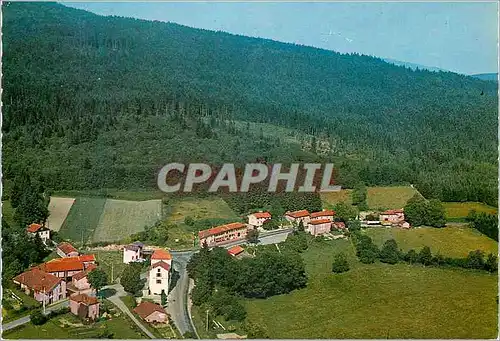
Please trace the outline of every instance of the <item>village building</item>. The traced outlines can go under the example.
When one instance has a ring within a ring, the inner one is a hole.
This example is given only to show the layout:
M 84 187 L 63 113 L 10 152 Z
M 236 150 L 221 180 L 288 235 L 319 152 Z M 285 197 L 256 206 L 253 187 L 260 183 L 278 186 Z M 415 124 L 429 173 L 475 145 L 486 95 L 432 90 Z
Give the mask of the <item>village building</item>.
M 66 257 L 74 257 L 79 256 L 79 253 L 77 249 L 71 244 L 67 242 L 62 242 L 56 246 L 56 253 L 61 257 L 65 258 Z
M 308 211 L 306 210 L 301 210 L 297 211 L 291 212 L 286 212 L 285 214 L 285 218 L 288 222 L 293 223 L 299 224 L 301 222 L 303 223 L 304 227 L 309 223 L 310 219 L 310 215 Z
M 209 247 L 220 245 L 230 241 L 245 239 L 248 229 L 246 224 L 236 222 L 228 224 L 219 226 L 209 229 L 198 232 L 199 244 L 202 248 L 205 244 Z
M 253 226 L 256 227 L 261 227 L 264 223 L 266 221 L 270 219 L 271 219 L 271 214 L 268 212 L 258 212 L 248 215 L 248 224 Z
M 89 319 L 96 320 L 99 316 L 99 309 L 100 305 L 98 299 L 94 297 L 84 294 L 71 295 L 69 299 L 70 311 L 75 315 L 83 319 Z
M 50 304 L 58 301 L 66 297 L 66 282 L 59 278 L 51 274 L 44 272 L 37 268 L 33 268 L 17 276 L 13 280 L 13 282 L 21 287 L 27 295 L 33 294 L 34 299 L 40 302 L 45 302 L 45 304 Z
M 333 221 L 335 213 L 333 210 L 328 210 L 324 209 L 324 210 L 317 212 L 315 212 L 311 213 L 310 218 L 311 221 L 316 220 L 328 219 L 329 221 Z
M 340 230 L 345 230 L 346 228 L 346 224 L 343 222 L 333 222 L 332 227 L 337 229 Z
M 232 256 L 234 257 L 239 255 L 245 251 L 241 246 L 237 245 L 228 249 L 228 253 Z
M 316 236 L 322 235 L 330 232 L 331 230 L 332 222 L 329 218 L 325 218 L 323 219 L 319 219 L 311 220 L 308 225 L 306 229 L 306 231 L 310 233 L 311 235 Z
M 168 316 L 164 309 L 160 305 L 156 304 L 146 301 L 139 303 L 139 305 L 132 310 L 144 320 L 149 323 L 168 323 Z
M 33 236 L 38 235 L 44 244 L 47 244 L 47 241 L 50 240 L 50 230 L 46 227 L 43 225 L 35 223 L 33 223 L 28 226 L 26 230 L 29 235 Z
M 404 213 L 403 209 L 400 209 L 396 210 L 388 210 L 384 212 L 380 213 L 379 218 L 380 223 L 383 225 L 391 225 L 396 224 L 405 220 Z
M 123 263 L 128 264 L 131 262 L 141 262 L 145 260 L 143 254 L 144 244 L 140 242 L 135 242 L 133 243 L 125 246 L 123 250 Z
M 151 265 L 149 269 L 148 278 L 148 286 L 150 295 L 161 295 L 163 290 L 165 294 L 169 294 L 169 286 L 172 262 L 172 258 L 171 254 L 167 250 L 159 249 L 155 250 L 151 257 Z
M 58 259 L 54 259 L 42 264 L 38 266 L 39 269 L 60 278 L 71 279 L 72 276 L 78 273 L 87 269 L 91 265 L 95 265 L 95 256 L 91 254 L 92 255 L 84 255 L 72 257 L 67 257 Z
M 91 287 L 91 285 L 88 280 L 88 274 L 93 270 L 97 268 L 95 265 L 91 264 L 85 270 L 77 273 L 72 276 L 71 283 L 67 285 L 68 292 L 77 293 L 93 293 L 94 290 Z

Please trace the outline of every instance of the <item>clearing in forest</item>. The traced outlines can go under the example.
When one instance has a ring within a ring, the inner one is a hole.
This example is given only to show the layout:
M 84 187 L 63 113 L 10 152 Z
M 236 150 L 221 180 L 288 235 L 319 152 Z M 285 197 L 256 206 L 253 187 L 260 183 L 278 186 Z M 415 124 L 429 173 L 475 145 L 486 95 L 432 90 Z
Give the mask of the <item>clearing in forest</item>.
M 212 197 L 210 198 L 185 198 L 173 201 L 171 204 L 169 218 L 168 216 L 168 221 L 172 223 L 183 223 L 185 218 L 189 216 L 196 220 L 212 218 L 227 219 L 240 219 L 223 199 L 218 197 Z

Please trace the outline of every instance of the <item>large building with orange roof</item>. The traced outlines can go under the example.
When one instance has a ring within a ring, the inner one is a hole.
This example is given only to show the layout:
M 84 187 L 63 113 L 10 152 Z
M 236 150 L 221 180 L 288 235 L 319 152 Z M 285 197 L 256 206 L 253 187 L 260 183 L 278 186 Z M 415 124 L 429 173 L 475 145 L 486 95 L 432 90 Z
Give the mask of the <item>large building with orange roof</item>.
M 149 269 L 148 278 L 148 286 L 150 295 L 161 295 L 162 291 L 167 295 L 169 291 L 169 286 L 172 264 L 172 255 L 167 250 L 163 249 L 158 249 L 153 252 L 151 259 L 151 265 Z
M 224 244 L 231 241 L 244 239 L 246 236 L 248 228 L 246 224 L 239 222 L 227 224 L 198 232 L 199 243 L 202 248 L 205 244 L 209 247 L 212 247 Z
M 306 210 L 298 210 L 300 211 L 286 212 L 285 215 L 285 219 L 290 222 L 298 224 L 298 223 L 302 222 L 304 226 L 307 226 L 310 220 L 310 213 Z

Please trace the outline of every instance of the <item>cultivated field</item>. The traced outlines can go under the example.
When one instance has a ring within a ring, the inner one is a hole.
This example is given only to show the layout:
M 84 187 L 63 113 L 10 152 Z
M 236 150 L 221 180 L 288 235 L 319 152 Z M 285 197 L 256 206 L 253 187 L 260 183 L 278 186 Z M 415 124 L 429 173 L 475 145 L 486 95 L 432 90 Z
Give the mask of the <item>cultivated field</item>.
M 189 216 L 196 220 L 199 219 L 214 218 L 229 219 L 233 218 L 238 219 L 238 217 L 231 209 L 223 199 L 216 197 L 203 199 L 195 198 L 187 198 L 176 200 L 171 203 L 170 212 L 168 219 L 169 222 L 174 223 L 183 223 L 185 218 Z
M 378 210 L 395 209 L 403 208 L 408 200 L 415 195 L 419 191 L 409 186 L 397 186 L 393 187 L 369 187 L 367 190 L 367 203 L 370 209 Z
M 476 210 L 478 213 L 481 212 L 492 214 L 496 214 L 498 210 L 494 207 L 485 204 L 474 202 L 465 202 L 461 203 L 457 202 L 444 202 L 443 205 L 445 209 L 446 219 L 461 219 L 465 218 L 469 214 L 470 210 Z
M 402 264 L 390 265 L 379 263 L 364 265 L 354 260 L 354 250 L 348 241 L 330 241 L 311 246 L 303 255 L 309 278 L 308 287 L 286 295 L 277 296 L 264 300 L 246 300 L 248 320 L 263 326 L 271 338 L 424 338 L 495 338 L 497 334 L 497 277 L 484 272 L 469 271 L 461 269 L 445 269 Z M 343 274 L 332 274 L 331 269 L 334 254 L 342 249 L 348 253 L 352 270 Z M 325 247 L 324 243 L 329 243 L 332 247 Z
M 47 225 L 51 230 L 55 231 L 59 231 L 65 220 L 75 200 L 74 198 L 56 197 L 51 197 L 50 202 L 48 208 L 49 212 L 49 216 L 47 221 Z
M 76 242 L 87 241 L 91 238 L 94 232 L 97 227 L 106 202 L 106 198 L 87 198 L 77 197 L 59 231 L 61 237 L 65 239 L 69 239 Z
M 464 257 L 471 251 L 479 249 L 487 253 L 492 253 L 497 254 L 498 247 L 498 243 L 482 234 L 476 230 L 466 227 L 454 227 L 436 228 L 428 227 L 426 228 L 409 229 L 389 228 L 370 228 L 365 230 L 365 233 L 369 235 L 378 246 L 382 245 L 384 241 L 392 238 L 395 239 L 399 247 L 405 251 L 412 249 L 419 250 L 424 246 L 429 246 L 433 254 L 439 253 L 444 256 L 453 257 Z
M 348 189 L 342 189 L 341 191 L 333 192 L 320 193 L 320 196 L 323 203 L 329 205 L 333 205 L 343 201 L 349 204 L 353 203 L 352 202 L 351 197 L 352 190 Z
M 130 235 L 144 230 L 145 226 L 151 226 L 162 218 L 162 204 L 161 200 L 136 201 L 131 201 L 107 199 L 97 227 L 94 232 L 92 242 L 103 241 L 115 241 L 120 240 Z

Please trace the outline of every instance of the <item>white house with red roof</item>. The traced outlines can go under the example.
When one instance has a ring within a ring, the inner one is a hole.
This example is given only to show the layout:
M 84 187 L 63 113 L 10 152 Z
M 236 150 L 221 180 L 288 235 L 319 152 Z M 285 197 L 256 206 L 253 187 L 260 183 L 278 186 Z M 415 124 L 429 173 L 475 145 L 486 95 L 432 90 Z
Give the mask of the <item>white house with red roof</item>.
M 67 242 L 62 242 L 57 245 L 56 249 L 56 253 L 61 257 L 74 257 L 79 256 L 79 253 L 77 249 L 71 244 Z
M 381 224 L 384 225 L 395 225 L 405 220 L 404 211 L 403 209 L 397 209 L 395 210 L 388 210 L 383 212 L 379 214 L 379 219 Z
M 300 211 L 286 212 L 285 215 L 285 219 L 290 222 L 292 223 L 296 223 L 297 224 L 301 222 L 303 223 L 304 227 L 306 227 L 310 220 L 310 213 L 306 210 L 298 210 Z
M 311 213 L 310 218 L 311 221 L 316 220 L 327 219 L 331 221 L 333 221 L 335 214 L 336 213 L 332 210 L 328 210 L 324 209 L 322 211 L 316 212 Z
M 248 218 L 248 224 L 253 226 L 256 227 L 261 227 L 264 223 L 266 221 L 270 219 L 271 219 L 271 215 L 268 211 L 264 212 L 260 211 L 260 212 L 253 213 L 247 216 Z
M 50 238 L 50 229 L 49 229 L 43 225 L 37 223 L 33 223 L 28 226 L 26 230 L 29 235 L 33 236 L 38 235 L 45 245 Z
M 23 289 L 27 295 L 33 294 L 33 297 L 39 302 L 45 301 L 46 304 L 50 304 L 58 301 L 66 297 L 66 282 L 62 279 L 58 277 L 40 270 L 37 268 L 33 268 L 17 276 L 13 280 L 14 283 L 20 285 L 21 289 Z
M 311 220 L 308 225 L 306 229 L 306 231 L 310 233 L 311 235 L 316 236 L 322 235 L 330 232 L 331 230 L 332 222 L 331 220 L 327 218 L 322 218 L 324 219 L 319 219 Z
M 131 262 L 141 262 L 145 260 L 143 256 L 143 254 L 144 244 L 140 242 L 137 241 L 129 245 L 126 245 L 123 250 L 123 263 L 128 264 Z
M 220 245 L 231 241 L 243 239 L 245 238 L 248 230 L 248 228 L 246 224 L 238 222 L 228 224 L 219 226 L 209 229 L 198 232 L 199 243 L 202 248 L 205 244 L 209 247 Z
M 169 289 L 169 284 L 171 271 L 170 271 L 172 264 L 172 255 L 166 250 L 160 249 L 156 249 L 153 253 L 151 257 L 151 265 L 149 269 L 148 278 L 148 286 L 150 295 L 161 295 L 162 290 L 168 295 Z

